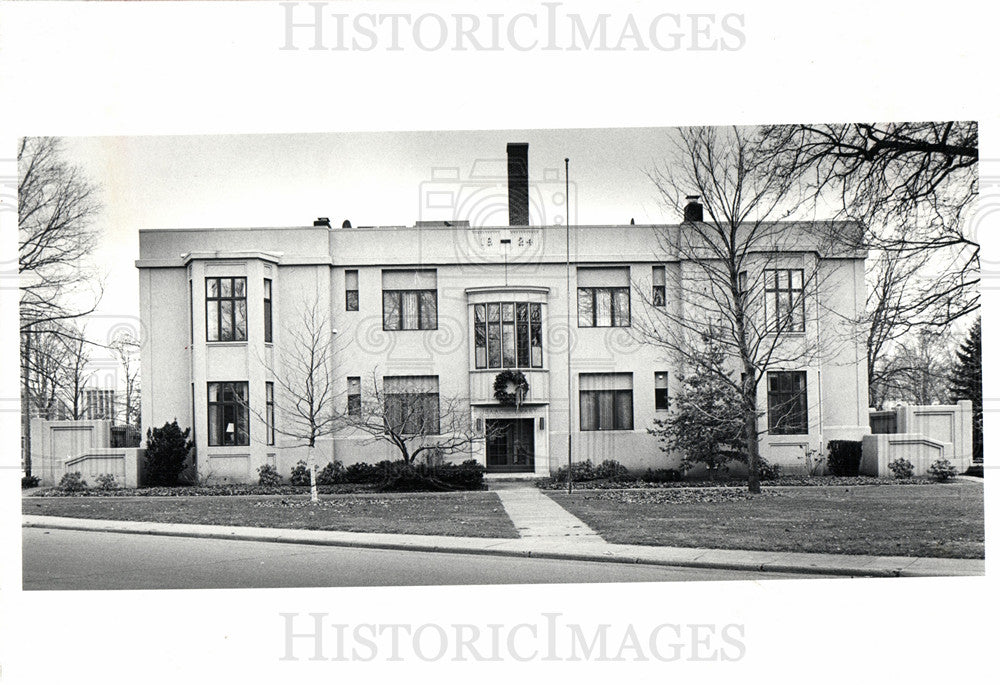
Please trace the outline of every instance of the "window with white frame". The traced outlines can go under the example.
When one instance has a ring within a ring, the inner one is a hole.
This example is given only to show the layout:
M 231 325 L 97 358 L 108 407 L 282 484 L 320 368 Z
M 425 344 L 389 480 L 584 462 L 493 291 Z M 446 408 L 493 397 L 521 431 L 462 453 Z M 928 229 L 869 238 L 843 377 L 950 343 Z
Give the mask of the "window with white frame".
M 272 316 L 273 312 L 272 303 L 272 279 L 264 279 L 263 283 L 264 289 L 264 340 L 267 344 L 273 342 L 273 329 Z
M 668 372 L 664 371 L 657 371 L 654 375 L 654 399 L 656 411 L 667 411 L 669 407 L 668 382 Z
M 266 431 L 267 445 L 275 445 L 275 407 L 274 386 L 273 382 L 269 381 L 265 383 L 266 393 Z
M 474 309 L 475 363 L 476 369 L 493 368 L 541 368 L 543 364 L 541 304 L 522 302 L 475 303 Z
M 804 273 L 803 269 L 764 269 L 764 284 L 766 328 L 771 332 L 804 332 L 805 326 L 804 287 L 803 288 Z
M 345 270 L 345 307 L 346 311 L 359 311 L 359 299 L 358 270 Z
M 250 444 L 249 431 L 248 382 L 208 382 L 208 445 L 213 446 L 246 446 Z
M 383 304 L 383 330 L 432 330 L 437 328 L 437 284 L 436 271 L 432 269 L 419 269 L 415 270 L 382 270 Z
M 246 277 L 211 277 L 206 279 L 206 321 L 208 341 L 247 341 L 247 318 Z
M 652 266 L 652 302 L 653 306 L 661 307 L 666 305 L 665 266 Z
M 808 434 L 808 417 L 806 371 L 773 371 L 767 373 L 768 411 L 768 429 L 771 434 L 780 435 L 797 435 Z
M 361 377 L 347 377 L 347 384 L 348 388 L 347 393 L 347 406 L 348 416 L 356 418 L 361 416 Z
M 439 400 L 439 385 L 438 376 L 387 376 L 383 377 L 384 415 L 387 430 L 395 433 L 413 435 L 437 435 L 440 429 Z
M 580 431 L 633 430 L 633 379 L 631 373 L 580 373 L 579 378 L 580 412 Z
M 630 327 L 630 300 L 629 267 L 579 267 L 577 273 L 578 327 Z

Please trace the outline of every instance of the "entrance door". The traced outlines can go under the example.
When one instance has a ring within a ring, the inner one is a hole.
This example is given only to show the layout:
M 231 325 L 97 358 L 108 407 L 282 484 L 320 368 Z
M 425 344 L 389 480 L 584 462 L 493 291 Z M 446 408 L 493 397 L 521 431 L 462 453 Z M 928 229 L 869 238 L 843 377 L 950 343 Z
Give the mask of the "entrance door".
M 487 470 L 498 472 L 534 472 L 534 419 L 486 419 L 487 438 L 486 443 L 486 452 Z

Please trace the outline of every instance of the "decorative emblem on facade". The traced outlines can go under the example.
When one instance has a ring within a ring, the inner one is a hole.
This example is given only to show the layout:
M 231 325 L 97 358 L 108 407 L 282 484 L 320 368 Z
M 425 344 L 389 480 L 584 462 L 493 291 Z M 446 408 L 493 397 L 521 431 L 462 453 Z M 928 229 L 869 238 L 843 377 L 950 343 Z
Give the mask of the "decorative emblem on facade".
M 494 385 L 494 396 L 501 404 L 512 405 L 520 405 L 529 390 L 529 385 L 525 376 L 521 371 L 510 370 L 502 370 L 495 378 Z

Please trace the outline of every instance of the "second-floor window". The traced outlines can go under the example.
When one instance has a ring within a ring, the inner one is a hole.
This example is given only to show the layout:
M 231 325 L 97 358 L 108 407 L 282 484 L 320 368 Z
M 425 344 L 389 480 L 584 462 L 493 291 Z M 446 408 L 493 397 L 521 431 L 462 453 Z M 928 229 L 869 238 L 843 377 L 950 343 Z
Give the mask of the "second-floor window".
M 440 429 L 439 400 L 439 385 L 437 376 L 387 376 L 383 378 L 384 410 L 384 419 L 387 430 L 395 433 L 414 435 L 437 435 Z
M 541 308 L 541 303 L 508 302 L 479 304 L 474 305 L 475 349 L 475 365 L 477 369 L 490 368 L 541 368 L 543 364 Z
M 665 266 L 652 266 L 652 302 L 653 306 L 662 307 L 666 305 Z
M 213 446 L 246 446 L 250 444 L 249 435 L 248 382 L 209 382 L 208 387 L 208 445 Z
M 629 289 L 626 287 L 578 288 L 578 326 L 583 327 L 625 327 L 630 325 Z
M 247 318 L 246 277 L 241 277 L 206 278 L 206 324 L 208 341 L 247 341 Z
M 581 267 L 577 269 L 578 327 L 626 327 L 630 325 L 630 272 L 628 267 Z
M 346 311 L 359 311 L 359 283 L 357 270 L 347 270 L 345 273 L 345 307 Z
M 766 329 L 770 332 L 803 332 L 805 328 L 805 316 L 803 278 L 803 269 L 764 269 L 764 281 Z
M 269 279 L 264 279 L 264 341 L 268 343 L 273 342 L 272 319 L 272 281 Z
M 388 331 L 395 330 L 432 330 L 437 328 L 437 279 L 435 270 L 382 270 L 383 288 L 383 329 Z

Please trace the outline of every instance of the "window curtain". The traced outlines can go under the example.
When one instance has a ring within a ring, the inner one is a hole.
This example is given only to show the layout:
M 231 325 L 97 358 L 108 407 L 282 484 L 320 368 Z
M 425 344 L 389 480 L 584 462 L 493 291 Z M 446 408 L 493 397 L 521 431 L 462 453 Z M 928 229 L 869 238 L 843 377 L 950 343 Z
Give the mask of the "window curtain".
M 401 293 L 402 309 L 402 330 L 414 330 L 419 328 L 419 294 L 415 291 L 404 291 Z

